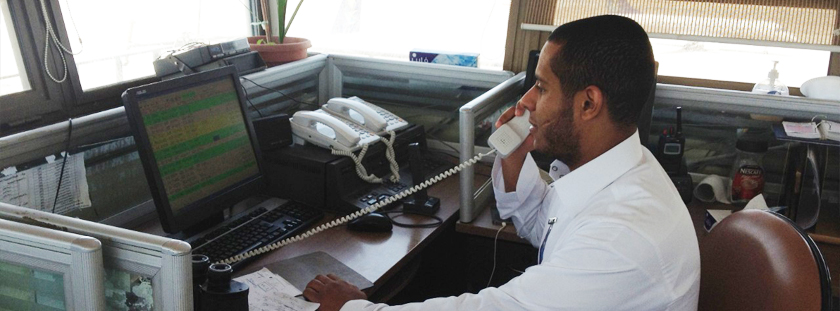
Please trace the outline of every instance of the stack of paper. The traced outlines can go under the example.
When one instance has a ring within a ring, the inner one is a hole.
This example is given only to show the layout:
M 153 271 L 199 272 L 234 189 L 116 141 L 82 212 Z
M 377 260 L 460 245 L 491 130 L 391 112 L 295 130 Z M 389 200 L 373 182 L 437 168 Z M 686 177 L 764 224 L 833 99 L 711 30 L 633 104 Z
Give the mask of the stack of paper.
M 840 141 L 840 123 L 824 120 L 818 123 L 812 122 L 801 122 L 803 123 L 783 121 L 782 123 L 785 131 L 788 136 L 809 139 L 816 139 Z
M 248 285 L 249 289 L 248 302 L 249 300 L 249 310 L 264 311 L 314 311 L 319 308 L 319 304 L 308 302 L 302 299 L 293 297 L 303 293 L 282 277 L 273 273 L 267 269 L 264 268 L 258 271 L 235 279 Z

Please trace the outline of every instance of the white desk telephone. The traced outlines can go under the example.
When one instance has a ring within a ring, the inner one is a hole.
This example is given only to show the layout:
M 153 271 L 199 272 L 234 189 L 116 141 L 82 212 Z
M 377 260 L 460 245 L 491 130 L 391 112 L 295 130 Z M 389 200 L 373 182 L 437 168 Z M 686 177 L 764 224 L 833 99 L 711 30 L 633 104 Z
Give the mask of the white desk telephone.
M 291 120 L 292 131 L 295 142 L 301 144 L 308 142 L 324 148 L 330 149 L 333 154 L 346 156 L 352 158 L 356 165 L 356 173 L 361 179 L 371 183 L 382 183 L 382 179 L 367 172 L 361 162 L 369 145 L 381 141 L 386 145 L 386 156 L 390 163 L 391 181 L 395 182 L 399 181 L 399 168 L 393 148 L 393 144 L 395 137 L 395 131 L 404 128 L 409 125 L 406 121 L 390 112 L 354 96 L 352 99 L 338 98 L 331 99 L 319 109 L 315 111 L 299 111 L 294 114 Z M 390 139 L 381 138 L 386 134 L 390 135 Z M 361 149 L 358 156 L 353 153 Z
M 528 134 L 530 125 L 528 122 L 529 110 L 525 114 L 514 118 L 495 131 L 490 137 L 488 142 L 494 149 L 484 154 L 479 154 L 463 163 L 406 190 L 398 194 L 386 198 L 368 207 L 319 226 L 297 236 L 285 239 L 267 246 L 227 259 L 221 262 L 229 264 L 249 258 L 307 238 L 317 233 L 345 223 L 376 210 L 430 186 L 474 164 L 485 156 L 504 150 L 506 156 L 520 145 Z M 294 118 L 299 117 L 297 112 Z M 310 114 L 301 114 L 305 116 Z
M 365 145 L 379 141 L 381 136 L 391 132 L 405 128 L 409 125 L 406 121 L 390 112 L 356 97 L 350 99 L 340 98 L 331 99 L 319 109 L 315 111 L 299 111 L 294 114 L 292 120 L 292 131 L 299 138 L 324 148 L 345 151 L 357 151 Z
M 352 122 L 335 117 L 320 109 L 315 111 L 299 111 L 294 114 L 291 120 L 292 131 L 296 137 L 323 148 L 330 149 L 335 149 L 343 151 L 356 151 L 366 145 L 380 141 L 380 137 L 367 129 Z

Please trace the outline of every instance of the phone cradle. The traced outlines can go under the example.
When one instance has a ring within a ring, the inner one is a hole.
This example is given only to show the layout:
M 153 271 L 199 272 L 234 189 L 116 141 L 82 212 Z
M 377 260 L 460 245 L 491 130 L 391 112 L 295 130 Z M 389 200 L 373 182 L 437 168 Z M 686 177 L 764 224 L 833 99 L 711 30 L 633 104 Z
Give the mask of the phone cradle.
M 422 198 L 417 198 L 420 196 L 415 195 L 415 196 L 407 199 L 403 201 L 403 211 L 406 213 L 412 213 L 426 215 L 435 215 L 439 209 L 440 205 L 440 199 L 433 197 L 428 197 L 428 195 L 424 201 Z
M 440 199 L 428 196 L 425 189 L 421 189 L 408 198 L 403 201 L 403 211 L 407 213 L 413 213 L 427 215 L 434 215 L 439 210 L 440 204 Z M 420 184 L 425 180 L 426 172 L 423 165 L 424 161 L 419 144 L 417 143 L 412 143 L 408 145 L 409 157 L 409 166 L 412 177 L 412 182 L 415 186 Z

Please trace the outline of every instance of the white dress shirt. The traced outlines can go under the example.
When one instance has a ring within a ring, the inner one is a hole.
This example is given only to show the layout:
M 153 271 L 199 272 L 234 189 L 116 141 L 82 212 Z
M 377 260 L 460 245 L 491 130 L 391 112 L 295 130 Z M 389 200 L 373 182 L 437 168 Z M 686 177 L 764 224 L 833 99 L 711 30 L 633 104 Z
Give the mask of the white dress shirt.
M 476 294 L 464 294 L 456 297 L 436 298 L 400 306 L 389 306 L 361 300 L 350 301 L 340 310 L 431 310 L 435 311 L 452 310 L 696 310 L 699 292 L 700 265 L 698 244 L 690 217 L 673 184 L 651 153 L 640 145 L 638 132 L 618 145 L 572 172 L 564 165 L 556 161 L 549 172 L 553 178 L 559 178 L 549 185 L 540 179 L 538 168 L 529 154 L 521 171 L 515 192 L 505 193 L 499 157 L 495 162 L 492 174 L 498 209 L 502 218 L 512 218 L 519 235 L 541 250 L 538 264 L 527 269 L 524 273 L 498 288 L 487 288 Z

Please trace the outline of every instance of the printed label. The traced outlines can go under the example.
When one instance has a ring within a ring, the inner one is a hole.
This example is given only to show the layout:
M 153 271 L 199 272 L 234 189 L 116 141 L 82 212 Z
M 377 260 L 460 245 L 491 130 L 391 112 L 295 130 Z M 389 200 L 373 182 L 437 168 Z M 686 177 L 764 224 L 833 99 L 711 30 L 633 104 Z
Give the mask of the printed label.
M 732 182 L 732 200 L 737 201 L 744 200 L 748 200 L 754 197 L 763 191 L 764 184 L 763 167 L 752 165 L 746 165 L 739 168 L 738 172 L 735 175 Z

